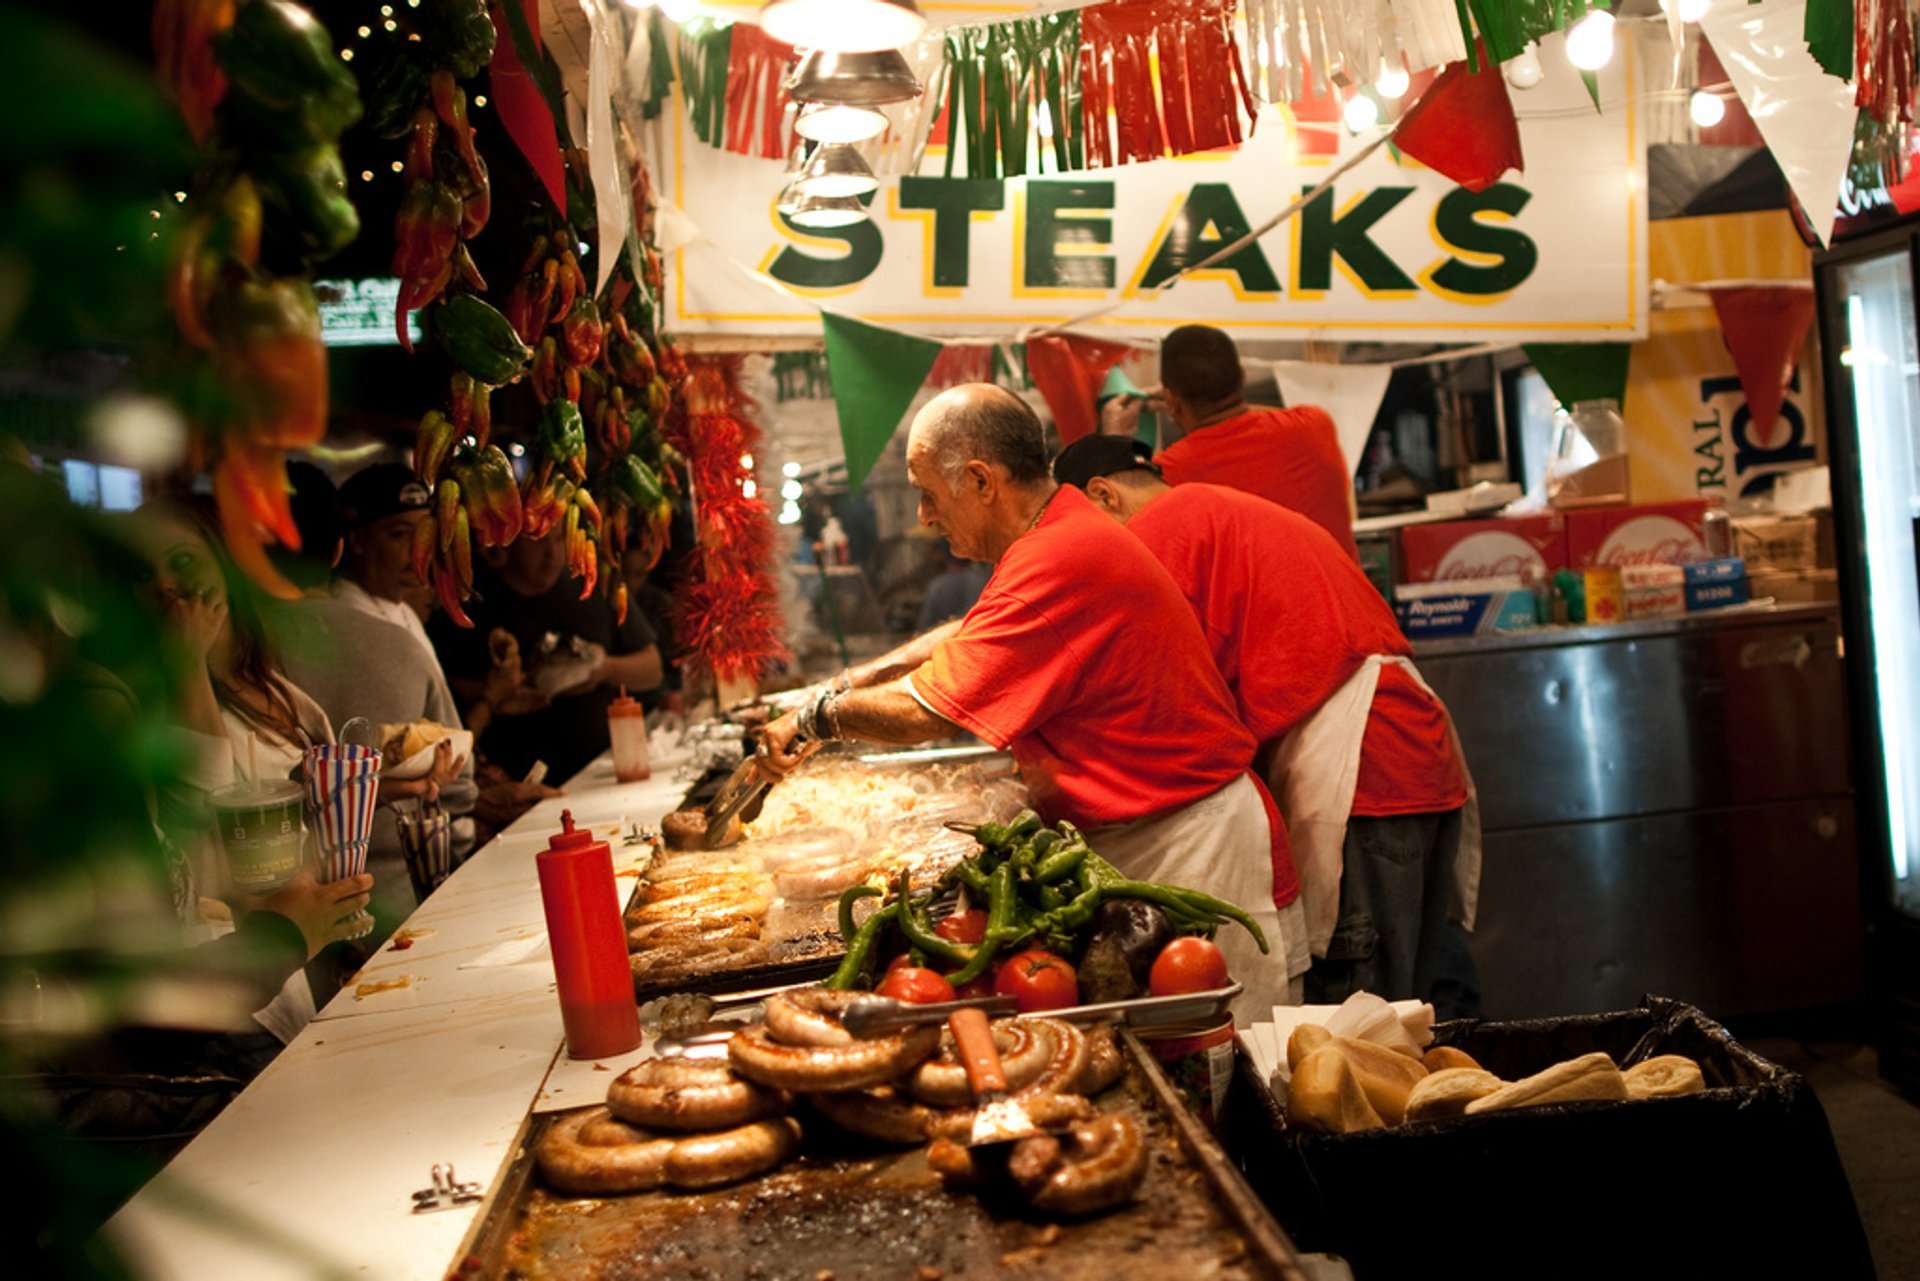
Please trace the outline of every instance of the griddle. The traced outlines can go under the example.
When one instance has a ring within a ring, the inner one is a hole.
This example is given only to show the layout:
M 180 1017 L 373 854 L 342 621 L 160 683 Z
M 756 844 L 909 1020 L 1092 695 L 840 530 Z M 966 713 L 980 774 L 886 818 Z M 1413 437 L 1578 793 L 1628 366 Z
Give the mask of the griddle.
M 1210 1135 L 1184 1107 L 1156 1063 L 1131 1034 L 1122 1034 L 1127 1076 L 1098 1100 L 1103 1110 L 1130 1113 L 1141 1126 L 1151 1150 L 1148 1174 L 1133 1204 L 1085 1220 L 1053 1220 L 991 1195 L 948 1192 L 927 1166 L 923 1148 L 902 1150 L 867 1144 L 802 1111 L 805 1134 L 802 1156 L 781 1169 L 726 1189 L 697 1193 L 653 1192 L 626 1197 L 570 1198 L 541 1187 L 530 1152 L 553 1116 L 533 1117 L 448 1275 L 515 1278 L 691 1278 L 700 1281 L 928 1281 L 1011 1275 L 1096 1281 L 1161 1281 L 1168 1277 L 1266 1278 L 1305 1281 L 1294 1248 Z

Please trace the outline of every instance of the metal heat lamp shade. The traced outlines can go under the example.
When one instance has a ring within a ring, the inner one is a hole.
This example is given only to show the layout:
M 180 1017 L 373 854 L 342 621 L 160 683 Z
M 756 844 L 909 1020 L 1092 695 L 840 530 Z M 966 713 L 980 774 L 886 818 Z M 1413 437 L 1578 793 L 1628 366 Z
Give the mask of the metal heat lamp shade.
M 857 198 L 849 196 L 837 197 L 805 195 L 788 219 L 795 226 L 805 228 L 833 228 L 849 226 L 867 220 L 868 214 Z
M 827 144 L 816 150 L 792 185 L 801 195 L 836 196 L 858 196 L 878 190 L 878 180 L 861 155 L 849 144 Z
M 821 102 L 872 107 L 915 100 L 923 91 L 904 57 L 895 49 L 866 52 L 839 52 L 815 48 L 804 56 L 787 86 L 793 100 L 803 103 Z
M 801 137 L 823 143 L 852 143 L 878 136 L 886 130 L 888 123 L 886 116 L 872 107 L 824 103 L 809 103 L 798 114 L 794 129 Z
M 912 0 L 767 0 L 760 13 L 760 25 L 769 35 L 796 47 L 854 52 L 898 48 L 919 38 L 928 24 Z
M 798 209 L 803 197 L 796 182 L 789 181 L 781 190 L 776 200 L 775 208 L 777 213 L 783 216 L 790 216 Z

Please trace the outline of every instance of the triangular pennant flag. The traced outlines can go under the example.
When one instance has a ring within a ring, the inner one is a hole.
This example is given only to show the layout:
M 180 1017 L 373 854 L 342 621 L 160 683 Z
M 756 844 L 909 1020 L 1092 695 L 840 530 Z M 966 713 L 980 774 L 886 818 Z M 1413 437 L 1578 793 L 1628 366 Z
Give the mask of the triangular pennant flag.
M 1558 402 L 1568 408 L 1582 401 L 1608 399 L 1618 404 L 1624 402 L 1631 345 L 1624 343 L 1524 343 L 1524 350 Z
M 1314 405 L 1324 409 L 1334 421 L 1338 441 L 1350 473 L 1357 468 L 1393 372 L 1390 364 L 1338 364 L 1279 361 L 1270 364 L 1275 384 L 1286 407 Z
M 1851 156 L 1857 110 L 1852 86 L 1825 73 L 1805 45 L 1806 0 L 1769 0 L 1754 6 L 1743 0 L 1715 0 L 1700 24 L 1740 98 L 1801 205 L 1822 244 L 1828 243 L 1836 216 L 1841 183 Z
M 565 177 L 553 115 L 536 82 L 517 51 L 513 21 L 505 12 L 504 5 L 519 4 L 526 20 L 526 30 L 536 55 L 539 50 L 539 0 L 503 0 L 489 10 L 496 29 L 495 52 L 488 72 L 493 106 L 505 130 L 529 163 L 563 217 L 567 211 Z
M 941 343 L 878 327 L 823 311 L 821 315 L 829 371 L 847 463 L 849 490 L 858 490 L 889 442 L 943 348 Z
M 1778 419 L 1780 407 L 1814 314 L 1814 290 L 1789 284 L 1712 290 L 1710 295 L 1745 394 L 1751 419 L 1749 432 L 1758 445 L 1770 445 L 1769 436 Z
M 1509 170 L 1525 169 L 1518 127 L 1501 67 L 1483 58 L 1479 72 L 1470 71 L 1465 61 L 1451 64 L 1404 114 L 1393 136 L 1399 150 L 1472 191 L 1483 191 Z
M 1113 398 L 1123 396 L 1146 399 L 1146 394 L 1127 373 L 1123 366 L 1117 363 L 1108 371 L 1096 397 L 1096 404 L 1101 405 Z
M 1025 344 L 1029 377 L 1048 405 L 1063 445 L 1096 431 L 1098 419 L 1095 396 L 1113 366 L 1132 350 L 1129 346 L 1067 334 L 1051 334 L 1029 339 Z

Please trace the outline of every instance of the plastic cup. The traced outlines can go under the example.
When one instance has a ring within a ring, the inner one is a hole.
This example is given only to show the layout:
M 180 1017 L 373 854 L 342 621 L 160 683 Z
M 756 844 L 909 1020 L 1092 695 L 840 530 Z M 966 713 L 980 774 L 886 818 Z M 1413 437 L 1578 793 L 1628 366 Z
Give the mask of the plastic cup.
M 643 708 L 640 703 L 623 693 L 609 705 L 609 728 L 612 754 L 616 778 L 619 782 L 633 782 L 649 778 L 651 773 L 648 752 L 648 735 Z
M 226 854 L 233 888 L 254 896 L 269 893 L 287 884 L 297 874 L 304 854 L 304 789 L 292 780 L 266 780 L 238 783 L 211 793 L 210 802 Z

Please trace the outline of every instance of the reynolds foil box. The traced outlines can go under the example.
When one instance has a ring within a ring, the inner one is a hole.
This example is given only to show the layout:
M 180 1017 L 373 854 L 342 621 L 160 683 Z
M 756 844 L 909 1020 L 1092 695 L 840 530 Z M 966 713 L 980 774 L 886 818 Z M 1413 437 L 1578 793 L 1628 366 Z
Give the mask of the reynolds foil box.
M 1539 624 L 1536 597 L 1514 576 L 1491 579 L 1450 581 L 1446 583 L 1404 585 L 1396 589 L 1395 611 L 1404 634 L 1411 640 L 1473 635 L 1530 628 Z
M 1685 500 L 1674 502 L 1577 511 L 1567 513 L 1567 551 L 1570 567 L 1649 565 L 1662 564 L 1681 565 L 1709 558 L 1704 539 L 1704 500 Z
M 1440 522 L 1404 526 L 1400 531 L 1400 581 L 1411 584 L 1507 577 L 1550 579 L 1552 573 L 1567 566 L 1566 517 L 1558 512 L 1526 517 Z

